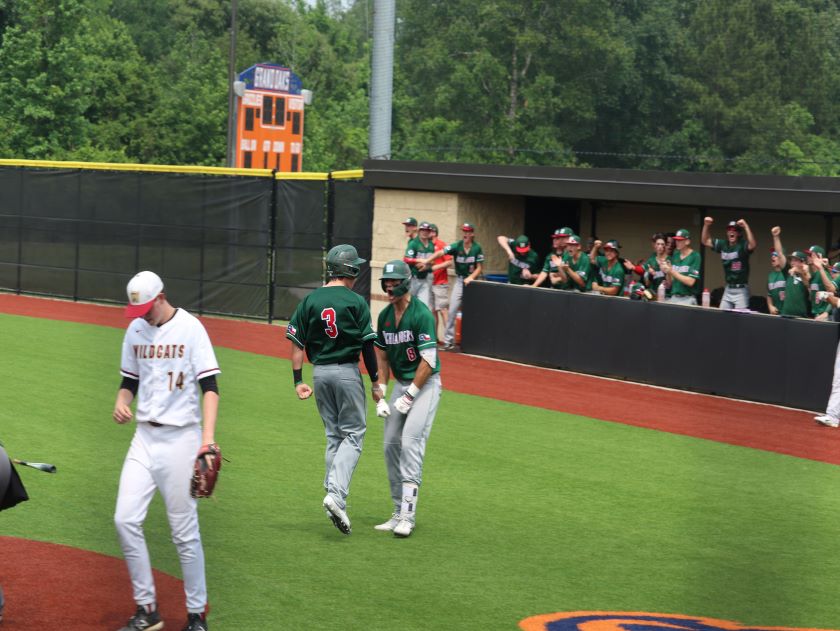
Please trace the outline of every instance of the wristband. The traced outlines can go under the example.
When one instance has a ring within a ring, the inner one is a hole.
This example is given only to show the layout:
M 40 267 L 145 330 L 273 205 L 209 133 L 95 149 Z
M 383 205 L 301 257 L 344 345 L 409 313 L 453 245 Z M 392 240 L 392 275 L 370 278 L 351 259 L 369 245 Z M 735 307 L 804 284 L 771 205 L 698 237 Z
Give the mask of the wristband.
M 412 399 L 416 397 L 420 390 L 412 381 L 406 392 Z
M 303 382 L 302 375 L 302 368 L 298 369 L 293 369 L 293 375 L 294 385 L 296 386 L 302 383 Z

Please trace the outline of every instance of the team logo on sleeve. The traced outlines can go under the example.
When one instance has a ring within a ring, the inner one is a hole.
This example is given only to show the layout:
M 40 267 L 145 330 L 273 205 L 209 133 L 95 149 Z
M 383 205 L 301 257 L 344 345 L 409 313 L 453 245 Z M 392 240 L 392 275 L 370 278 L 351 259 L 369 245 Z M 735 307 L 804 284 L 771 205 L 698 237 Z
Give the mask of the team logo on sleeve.
M 663 614 L 639 612 L 559 612 L 530 617 L 519 622 L 519 628 L 525 631 L 651 631 L 745 631 L 817 631 L 797 628 L 760 626 L 745 626 L 738 623 L 724 620 L 675 614 Z
M 297 331 L 295 327 L 291 324 L 287 325 L 287 332 L 292 335 L 296 335 Z
M 422 343 L 423 342 L 427 342 L 431 341 L 431 337 L 429 334 L 421 333 L 420 333 L 418 337 L 418 341 Z

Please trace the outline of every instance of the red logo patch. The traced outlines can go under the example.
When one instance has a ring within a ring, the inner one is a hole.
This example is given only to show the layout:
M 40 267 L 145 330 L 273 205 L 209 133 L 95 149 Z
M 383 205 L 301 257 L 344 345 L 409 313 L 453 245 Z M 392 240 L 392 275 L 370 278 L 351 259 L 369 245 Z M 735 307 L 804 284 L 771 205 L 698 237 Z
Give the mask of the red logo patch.
M 814 629 L 806 629 L 779 627 L 745 626 L 735 622 L 723 620 L 674 614 L 663 614 L 639 612 L 559 612 L 529 617 L 519 622 L 519 627 L 524 631 L 705 631 L 819 631 Z

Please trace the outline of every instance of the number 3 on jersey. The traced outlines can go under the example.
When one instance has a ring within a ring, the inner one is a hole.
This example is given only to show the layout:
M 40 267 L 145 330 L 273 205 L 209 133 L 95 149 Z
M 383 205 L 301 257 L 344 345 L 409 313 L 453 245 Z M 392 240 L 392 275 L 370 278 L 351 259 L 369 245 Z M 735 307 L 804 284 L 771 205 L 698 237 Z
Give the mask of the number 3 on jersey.
M 325 331 L 328 337 L 333 339 L 337 337 L 339 332 L 336 323 L 336 311 L 332 308 L 324 308 L 321 313 L 321 318 L 325 323 Z

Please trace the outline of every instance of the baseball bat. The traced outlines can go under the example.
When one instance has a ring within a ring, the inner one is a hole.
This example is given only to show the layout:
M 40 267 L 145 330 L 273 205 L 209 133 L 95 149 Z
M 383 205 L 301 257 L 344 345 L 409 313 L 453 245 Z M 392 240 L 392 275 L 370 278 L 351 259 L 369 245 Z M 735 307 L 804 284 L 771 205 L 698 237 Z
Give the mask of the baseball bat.
M 56 473 L 57 469 L 55 465 L 47 463 L 31 462 L 25 461 L 18 459 L 11 459 L 16 464 L 26 466 L 37 469 L 44 472 L 51 473 Z

